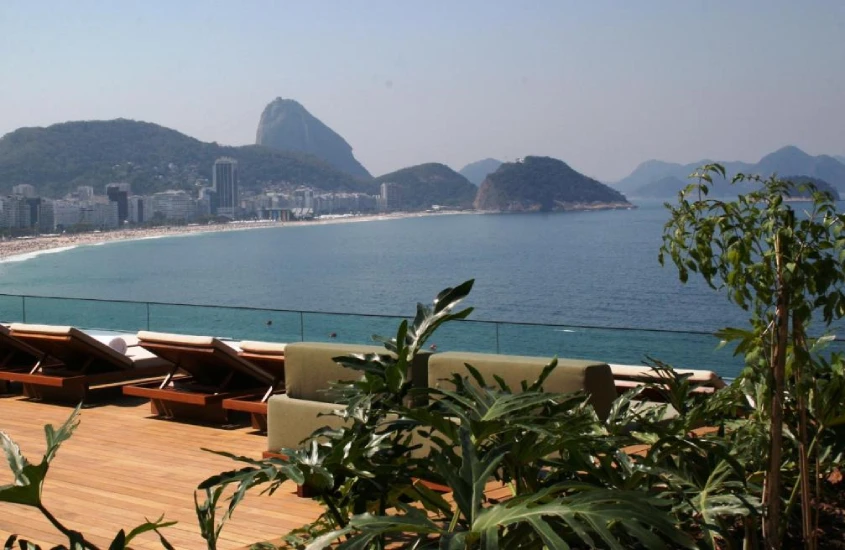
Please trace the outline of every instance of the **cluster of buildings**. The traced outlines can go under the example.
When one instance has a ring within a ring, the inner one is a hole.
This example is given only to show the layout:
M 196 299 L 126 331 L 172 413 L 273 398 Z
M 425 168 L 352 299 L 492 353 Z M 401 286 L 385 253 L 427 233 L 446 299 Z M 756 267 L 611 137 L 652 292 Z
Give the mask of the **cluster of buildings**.
M 197 185 L 195 194 L 180 190 L 169 190 L 147 196 L 133 195 L 130 184 L 118 182 L 106 185 L 102 194 L 96 194 L 93 186 L 79 186 L 76 191 L 61 199 L 51 199 L 39 196 L 35 187 L 28 184 L 14 185 L 11 195 L 0 197 L 0 232 L 53 233 L 57 232 L 113 229 L 129 225 L 133 226 L 169 223 L 193 223 L 215 219 L 259 219 L 283 221 L 294 219 L 306 219 L 325 214 L 347 214 L 400 210 L 402 206 L 401 187 L 393 183 L 383 183 L 377 196 L 360 193 L 320 193 L 307 186 L 283 191 L 268 191 L 258 194 L 240 192 L 238 178 L 238 161 L 224 156 L 214 162 L 211 185 Z

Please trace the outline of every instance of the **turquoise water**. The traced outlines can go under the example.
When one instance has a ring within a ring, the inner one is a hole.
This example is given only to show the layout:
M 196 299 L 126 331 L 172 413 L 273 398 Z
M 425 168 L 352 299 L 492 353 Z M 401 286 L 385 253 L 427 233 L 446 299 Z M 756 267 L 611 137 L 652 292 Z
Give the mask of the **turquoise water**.
M 713 352 L 718 342 L 709 336 L 608 329 L 623 328 L 710 332 L 724 326 L 744 326 L 746 316 L 719 293 L 696 280 L 682 286 L 673 267 L 661 268 L 656 259 L 667 214 L 658 203 L 648 203 L 635 210 L 521 215 L 453 215 L 358 223 L 270 228 L 105 244 L 0 264 L 0 293 L 296 310 L 412 316 L 416 301 L 429 302 L 440 289 L 475 277 L 476 283 L 468 303 L 476 308 L 473 319 L 562 325 L 553 327 L 477 323 L 458 326 L 435 337 L 438 349 L 464 349 L 581 357 L 637 364 L 648 354 L 682 366 L 711 368 L 734 375 L 740 364 L 728 351 Z M 224 309 L 135 304 L 104 304 L 29 299 L 26 308 L 27 322 L 59 322 L 99 328 L 168 330 L 182 332 L 208 332 L 223 336 L 287 341 L 297 339 L 316 340 L 365 341 L 374 332 L 392 334 L 398 322 L 394 319 Z M 2 298 L 0 312 L 5 320 L 15 320 L 22 315 L 19 299 Z

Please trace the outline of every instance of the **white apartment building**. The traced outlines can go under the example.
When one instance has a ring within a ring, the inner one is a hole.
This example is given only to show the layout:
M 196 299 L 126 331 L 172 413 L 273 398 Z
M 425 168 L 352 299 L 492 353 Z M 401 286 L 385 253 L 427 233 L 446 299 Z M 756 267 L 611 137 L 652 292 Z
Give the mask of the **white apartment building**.
M 190 221 L 196 218 L 196 202 L 189 194 L 183 191 L 169 190 L 152 195 L 151 199 L 152 207 L 152 212 L 150 218 L 157 213 L 161 213 L 165 219 L 172 220 L 181 220 Z

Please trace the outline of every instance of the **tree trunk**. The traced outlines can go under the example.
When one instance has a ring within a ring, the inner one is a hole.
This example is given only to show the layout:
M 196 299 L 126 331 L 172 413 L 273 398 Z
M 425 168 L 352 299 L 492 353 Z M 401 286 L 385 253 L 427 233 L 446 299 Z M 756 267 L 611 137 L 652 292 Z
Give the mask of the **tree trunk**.
M 808 428 L 807 397 L 801 390 L 803 379 L 803 369 L 807 351 L 804 330 L 802 321 L 793 317 L 793 342 L 795 362 L 795 386 L 798 391 L 797 402 L 799 417 L 799 475 L 801 490 L 802 533 L 806 550 L 816 550 L 817 543 L 813 519 L 815 515 L 812 506 L 811 492 L 813 488 L 810 482 L 810 466 L 808 452 Z
M 771 418 L 770 451 L 768 472 L 766 478 L 766 488 L 764 497 L 767 510 L 764 526 L 765 546 L 771 550 L 781 550 L 781 476 L 783 429 L 783 401 L 786 355 L 789 325 L 789 298 L 783 281 L 783 254 L 781 238 L 778 234 L 775 244 L 775 250 L 777 274 L 777 298 L 775 322 L 775 335 L 772 356 L 772 380 L 773 384 L 770 414 Z

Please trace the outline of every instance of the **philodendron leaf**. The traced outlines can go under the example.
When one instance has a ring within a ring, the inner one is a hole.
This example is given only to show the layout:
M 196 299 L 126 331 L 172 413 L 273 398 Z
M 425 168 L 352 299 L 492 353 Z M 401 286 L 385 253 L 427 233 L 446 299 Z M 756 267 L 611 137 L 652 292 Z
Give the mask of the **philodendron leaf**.
M 176 521 L 163 522 L 164 515 L 161 515 L 158 519 L 152 522 L 145 519 L 145 523 L 138 526 L 131 530 L 129 534 L 125 536 L 125 545 L 128 545 L 137 536 L 147 532 L 153 531 L 157 532 L 159 529 L 176 525 Z
M 24 457 L 18 445 L 13 441 L 9 435 L 4 432 L 0 431 L 0 444 L 3 448 L 6 455 L 9 466 L 13 474 L 15 481 L 15 485 L 21 486 L 29 483 L 29 481 L 24 475 L 24 468 L 29 465 L 28 460 Z
M 50 423 L 45 426 L 45 431 L 47 443 L 47 451 L 44 456 L 44 460 L 48 463 L 53 459 L 60 446 L 65 440 L 69 439 L 79 423 L 79 415 L 82 404 L 81 402 L 74 410 L 66 421 L 57 431 L 53 427 Z

